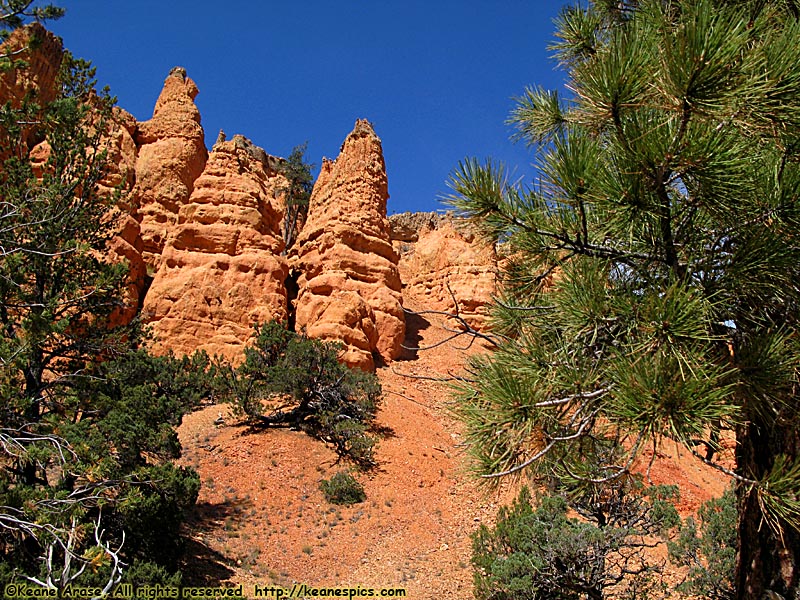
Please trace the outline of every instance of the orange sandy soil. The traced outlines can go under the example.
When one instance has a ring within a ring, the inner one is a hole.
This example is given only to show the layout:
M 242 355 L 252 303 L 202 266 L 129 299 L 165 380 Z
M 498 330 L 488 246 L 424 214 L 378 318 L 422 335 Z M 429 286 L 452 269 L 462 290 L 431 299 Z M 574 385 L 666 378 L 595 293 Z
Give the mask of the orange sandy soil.
M 290 586 L 295 582 L 318 586 L 389 588 L 404 587 L 408 598 L 472 599 L 472 573 L 470 565 L 470 535 L 481 522 L 492 523 L 499 505 L 510 501 L 515 494 L 508 484 L 495 494 L 480 487 L 468 476 L 459 425 L 448 412 L 452 401 L 446 383 L 414 379 L 401 375 L 443 376 L 460 371 L 468 352 L 462 349 L 468 339 L 459 339 L 431 350 L 409 353 L 391 365 L 377 370 L 385 397 L 377 419 L 385 431 L 377 451 L 379 467 L 371 473 L 358 475 L 367 493 L 367 501 L 347 507 L 328 504 L 318 486 L 343 467 L 330 448 L 300 432 L 280 429 L 252 433 L 228 413 L 227 406 L 211 406 L 186 416 L 179 432 L 184 451 L 182 463 L 198 470 L 202 484 L 198 504 L 189 521 L 190 539 L 184 582 L 188 585 L 243 584 L 247 596 L 253 584 Z M 727 480 L 675 448 L 663 445 L 650 472 L 654 483 L 679 483 L 681 490 L 680 512 L 687 514 L 708 498 L 721 495 Z M 431 346 L 448 336 L 439 316 L 410 317 L 406 345 Z M 405 297 L 406 307 L 418 308 L 414 298 Z M 213 424 L 220 414 L 226 419 L 222 426 Z M 480 351 L 476 343 L 470 351 Z

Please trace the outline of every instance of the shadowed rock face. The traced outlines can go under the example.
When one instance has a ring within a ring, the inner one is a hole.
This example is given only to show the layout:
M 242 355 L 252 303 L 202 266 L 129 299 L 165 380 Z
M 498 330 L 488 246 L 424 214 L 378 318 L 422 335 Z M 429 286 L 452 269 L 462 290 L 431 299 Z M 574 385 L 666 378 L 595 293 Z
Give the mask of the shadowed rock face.
M 287 302 L 284 282 L 288 273 L 286 259 L 280 256 L 284 243 L 280 232 L 282 210 L 275 191 L 286 182 L 274 167 L 276 160 L 241 136 L 235 136 L 233 140 L 216 144 L 210 155 L 203 174 L 194 182 L 194 190 L 188 200 L 178 211 L 177 222 L 165 243 L 160 266 L 146 297 L 143 312 L 157 336 L 156 351 L 172 349 L 186 354 L 200 349 L 235 360 L 241 359 L 241 350 L 251 335 L 253 324 L 287 319 Z
M 385 214 L 388 191 L 386 173 L 380 140 L 366 120 L 359 120 L 344 142 L 339 157 L 334 161 L 325 161 L 311 197 L 307 220 L 292 251 L 291 265 L 300 274 L 298 280 L 299 291 L 296 303 L 296 329 L 305 329 L 310 337 L 344 342 L 343 361 L 366 370 L 374 368 L 374 355 L 387 362 L 399 355 L 404 334 L 404 318 L 401 302 L 401 284 L 397 266 L 398 256 L 391 245 L 389 224 Z
M 196 180 L 203 171 L 208 156 L 199 112 L 194 102 L 198 89 L 182 68 L 176 67 L 169 74 L 156 104 L 152 119 L 138 124 L 135 137 L 139 151 L 136 166 L 136 186 L 133 194 L 138 210 L 144 244 L 144 257 L 151 268 L 157 268 L 160 262 L 159 258 L 169 233 L 175 226 L 179 209 L 190 197 Z
M 122 304 L 112 315 L 111 321 L 112 325 L 122 325 L 130 323 L 137 315 L 143 299 L 147 269 L 142 255 L 143 247 L 140 224 L 135 217 L 135 208 L 130 203 L 130 198 L 123 196 L 123 200 L 117 208 L 118 216 L 118 235 L 113 238 L 109 244 L 109 259 L 113 261 L 125 261 L 128 265 L 127 283 Z M 104 144 L 108 160 L 104 176 L 100 184 L 100 193 L 109 197 L 118 191 L 128 194 L 133 187 L 135 180 L 135 169 L 138 151 L 133 138 L 136 127 L 136 120 L 132 115 L 121 109 L 115 108 L 113 121 Z

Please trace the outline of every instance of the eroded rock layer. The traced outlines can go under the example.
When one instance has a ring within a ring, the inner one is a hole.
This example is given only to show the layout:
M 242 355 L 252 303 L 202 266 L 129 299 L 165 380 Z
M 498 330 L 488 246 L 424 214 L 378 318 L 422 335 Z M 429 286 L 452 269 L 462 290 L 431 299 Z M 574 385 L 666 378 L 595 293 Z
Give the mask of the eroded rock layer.
M 251 336 L 253 324 L 287 317 L 287 301 L 284 283 L 288 273 L 280 230 L 282 216 L 276 190 L 286 182 L 275 168 L 278 160 L 268 155 L 240 135 L 232 140 L 215 144 L 203 173 L 196 181 L 190 199 L 178 210 L 177 221 L 164 246 L 161 263 L 145 299 L 143 315 L 151 324 L 156 336 L 155 350 L 188 353 L 201 349 L 236 361 L 241 359 L 241 349 Z
M 342 361 L 366 370 L 374 368 L 375 357 L 388 362 L 400 354 L 405 324 L 401 301 L 401 284 L 397 266 L 398 256 L 391 244 L 389 223 L 386 216 L 388 193 L 386 172 L 380 139 L 366 120 L 359 120 L 344 142 L 336 161 L 325 161 L 311 197 L 307 220 L 292 251 L 291 265 L 298 274 L 298 296 L 296 302 L 296 328 L 305 330 L 310 337 L 340 341 L 345 345 Z
M 141 225 L 145 259 L 152 269 L 158 267 L 160 255 L 170 231 L 175 226 L 179 209 L 190 197 L 196 180 L 203 171 L 208 155 L 205 145 L 200 113 L 194 102 L 199 89 L 182 68 L 176 67 L 170 73 L 157 100 L 152 119 L 138 124 L 135 138 L 139 151 L 136 167 L 136 184 L 134 196 L 138 206 L 138 215 Z
M 42 105 L 53 100 L 55 96 L 55 83 L 61 64 L 63 53 L 61 40 L 38 23 L 31 23 L 12 32 L 8 39 L 0 46 L 0 55 L 8 57 L 23 67 L 0 70 L 0 105 L 10 101 L 13 107 L 18 108 L 26 96 Z
M 426 309 L 457 313 L 473 327 L 480 330 L 485 327 L 488 317 L 488 308 L 496 288 L 497 258 L 493 246 L 480 243 L 465 223 L 451 216 L 432 213 L 404 213 L 390 217 L 393 241 L 401 257 L 400 267 L 405 289 L 413 290 L 417 298 L 424 298 L 423 304 Z
M 55 83 L 63 57 L 63 49 L 60 38 L 49 32 L 40 23 L 33 23 L 13 31 L 9 37 L 0 47 L 0 56 L 7 56 L 12 62 L 9 68 L 0 69 L 0 106 L 9 103 L 13 109 L 20 108 L 25 98 L 42 105 L 53 100 L 56 92 Z M 24 146 L 23 153 L 36 143 L 36 126 L 34 118 L 30 124 L 22 126 L 18 139 Z M 14 149 L 6 146 L 10 140 L 6 140 L 0 147 L 0 160 L 5 160 Z

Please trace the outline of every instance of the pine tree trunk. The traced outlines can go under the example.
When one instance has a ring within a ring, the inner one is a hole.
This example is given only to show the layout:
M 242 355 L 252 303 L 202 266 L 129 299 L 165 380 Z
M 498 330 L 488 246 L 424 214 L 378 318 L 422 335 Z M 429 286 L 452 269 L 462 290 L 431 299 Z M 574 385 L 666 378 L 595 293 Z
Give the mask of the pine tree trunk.
M 796 599 L 799 590 L 800 535 L 788 525 L 784 525 L 782 541 L 763 519 L 756 491 L 742 484 L 737 490 L 739 518 L 738 530 L 739 538 L 735 579 L 735 600 Z M 768 472 L 778 455 L 785 454 L 791 458 L 797 457 L 800 446 L 800 433 L 796 423 L 786 420 L 779 424 L 761 425 L 752 422 L 742 426 L 737 433 L 737 463 L 739 473 L 746 477 L 760 479 Z

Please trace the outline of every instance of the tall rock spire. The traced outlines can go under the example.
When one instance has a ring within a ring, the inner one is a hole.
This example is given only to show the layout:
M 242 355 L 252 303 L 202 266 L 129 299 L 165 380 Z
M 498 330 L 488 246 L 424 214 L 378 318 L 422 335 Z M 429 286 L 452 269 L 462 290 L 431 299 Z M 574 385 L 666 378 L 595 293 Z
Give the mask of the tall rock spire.
M 202 172 L 208 156 L 199 112 L 194 102 L 198 89 L 182 67 L 175 67 L 170 72 L 155 106 L 152 119 L 138 124 L 135 138 L 139 151 L 136 167 L 136 185 L 133 196 L 137 202 L 145 253 L 145 259 L 151 267 L 157 267 L 168 233 L 175 225 L 179 208 L 187 201 L 193 190 L 195 181 Z
M 325 161 L 311 197 L 307 219 L 290 256 L 291 266 L 300 274 L 298 280 L 299 291 L 296 303 L 296 329 L 305 329 L 310 337 L 341 341 L 346 345 L 342 358 L 348 364 L 368 370 L 374 368 L 374 358 L 387 362 L 399 356 L 405 329 L 401 298 L 401 284 L 397 266 L 398 257 L 390 242 L 390 229 L 386 214 L 388 187 L 381 142 L 368 121 L 358 120 L 353 131 L 345 138 L 339 157 L 334 161 Z

